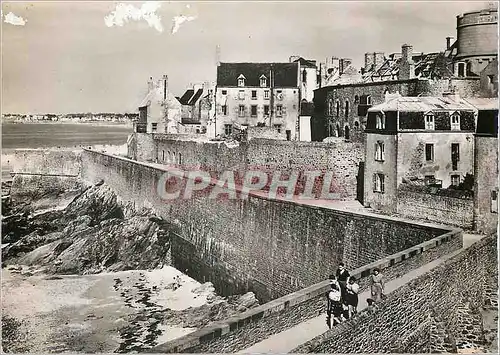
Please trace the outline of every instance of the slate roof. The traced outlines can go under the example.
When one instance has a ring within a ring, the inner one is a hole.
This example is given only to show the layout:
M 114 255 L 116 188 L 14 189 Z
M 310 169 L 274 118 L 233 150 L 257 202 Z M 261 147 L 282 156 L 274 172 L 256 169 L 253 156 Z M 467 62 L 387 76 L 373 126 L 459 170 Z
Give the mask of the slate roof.
M 308 60 L 301 57 L 293 61 L 295 63 L 299 63 L 301 67 L 317 68 L 316 61 L 314 60 Z
M 179 102 L 183 105 L 188 105 L 188 104 L 194 93 L 194 90 L 192 89 L 188 89 L 179 100 Z
M 381 104 L 371 107 L 367 112 L 389 111 L 412 112 L 423 112 L 449 110 L 464 110 L 473 111 L 474 109 L 469 103 L 464 100 L 460 100 L 456 101 L 448 97 L 404 97 L 400 96 L 389 100 Z
M 435 53 L 418 53 L 413 55 L 412 59 L 415 65 L 415 77 L 434 79 L 441 79 L 453 77 L 453 73 L 450 68 L 451 60 L 442 52 L 437 52 Z M 402 59 L 400 53 L 393 53 L 382 63 L 376 67 L 373 67 L 369 70 L 363 73 L 363 82 L 370 82 L 384 80 L 397 80 L 398 78 L 399 69 Z
M 194 95 L 192 97 L 189 102 L 189 105 L 194 105 L 196 103 L 203 93 L 203 89 L 198 89 Z
M 274 87 L 298 87 L 298 69 L 299 65 L 296 63 L 220 63 L 217 69 L 217 86 L 222 87 L 238 87 L 238 77 L 242 74 L 245 78 L 245 87 L 260 87 L 260 78 L 263 74 L 267 79 L 267 86 L 270 86 L 270 73 L 272 69 L 274 73 Z

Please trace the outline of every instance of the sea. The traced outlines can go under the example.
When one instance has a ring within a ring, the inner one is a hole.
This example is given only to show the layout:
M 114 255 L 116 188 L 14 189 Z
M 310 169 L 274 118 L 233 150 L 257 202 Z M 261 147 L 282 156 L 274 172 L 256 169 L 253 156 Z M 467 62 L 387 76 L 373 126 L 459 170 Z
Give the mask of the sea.
M 63 148 L 74 147 L 74 148 L 101 145 L 111 145 L 118 146 L 126 144 L 128 135 L 132 133 L 133 129 L 131 124 L 117 123 L 102 123 L 2 123 L 1 127 L 2 131 L 2 180 L 7 180 L 11 178 L 10 173 L 10 168 L 8 163 L 9 157 L 15 149 L 54 148 L 59 147 Z

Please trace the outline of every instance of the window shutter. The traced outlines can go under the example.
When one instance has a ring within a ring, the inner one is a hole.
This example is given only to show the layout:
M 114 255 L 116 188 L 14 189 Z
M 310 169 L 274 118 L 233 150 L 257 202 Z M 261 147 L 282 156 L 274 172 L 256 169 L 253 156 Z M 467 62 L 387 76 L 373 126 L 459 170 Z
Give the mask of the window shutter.
M 380 185 L 381 183 L 380 191 L 383 192 L 385 191 L 385 177 L 384 175 L 380 175 L 380 183 L 381 181 Z
M 375 143 L 375 160 L 379 159 L 378 158 L 378 143 Z
M 377 191 L 377 174 L 373 174 L 373 191 Z
M 382 160 L 385 160 L 385 145 L 382 141 L 381 146 L 381 156 Z

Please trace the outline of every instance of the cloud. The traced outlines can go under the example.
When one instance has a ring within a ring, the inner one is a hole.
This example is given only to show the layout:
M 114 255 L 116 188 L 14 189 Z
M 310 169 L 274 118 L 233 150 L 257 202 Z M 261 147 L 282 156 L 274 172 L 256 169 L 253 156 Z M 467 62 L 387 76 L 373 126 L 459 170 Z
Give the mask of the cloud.
M 130 20 L 138 21 L 145 20 L 149 26 L 155 28 L 158 32 L 163 32 L 164 28 L 161 22 L 161 17 L 155 12 L 161 7 L 161 3 L 154 1 L 144 2 L 140 9 L 134 6 L 134 5 L 119 3 L 114 11 L 103 19 L 107 27 L 118 26 L 122 27 L 124 24 Z
M 179 16 L 175 16 L 173 19 L 173 24 L 172 28 L 171 33 L 174 34 L 178 31 L 182 23 L 183 24 L 185 22 L 191 21 L 196 19 L 196 16 L 187 16 L 181 15 Z
M 28 21 L 19 16 L 16 16 L 14 13 L 10 12 L 6 15 L 5 14 L 4 22 L 10 24 L 17 26 L 24 26 L 26 23 Z M 2 11 L 2 15 L 3 17 L 3 13 Z

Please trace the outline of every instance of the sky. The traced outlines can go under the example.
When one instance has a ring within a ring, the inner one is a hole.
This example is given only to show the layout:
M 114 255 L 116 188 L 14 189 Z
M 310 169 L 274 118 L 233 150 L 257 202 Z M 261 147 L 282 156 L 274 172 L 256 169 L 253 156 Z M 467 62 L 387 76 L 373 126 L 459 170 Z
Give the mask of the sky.
M 148 77 L 160 78 L 164 74 L 168 75 L 169 88 L 175 96 L 181 96 L 190 83 L 216 80 L 216 45 L 220 45 L 220 61 L 225 62 L 287 62 L 292 54 L 323 62 L 327 56 L 352 58 L 356 67 L 362 65 L 365 52 L 399 52 L 403 43 L 412 44 L 416 52 L 444 51 L 447 36 L 456 37 L 456 16 L 461 13 L 486 7 L 488 3 L 475 1 L 463 2 L 419 2 L 415 1 L 361 2 L 315 2 L 311 1 L 277 2 L 210 1 L 196 2 L 118 2 L 39 1 L 33 2 L 2 2 L 2 36 L 1 40 L 2 70 L 2 113 L 126 112 L 136 112 L 138 103 L 147 90 Z M 128 13 L 132 16 L 128 21 L 124 20 Z

